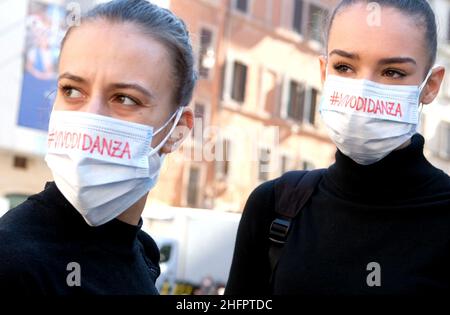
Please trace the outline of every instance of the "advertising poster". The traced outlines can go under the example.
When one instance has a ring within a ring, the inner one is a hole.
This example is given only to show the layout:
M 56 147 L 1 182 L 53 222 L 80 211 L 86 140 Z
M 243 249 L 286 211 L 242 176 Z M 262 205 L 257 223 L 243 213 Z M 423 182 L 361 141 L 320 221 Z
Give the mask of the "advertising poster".
M 66 10 L 61 6 L 38 1 L 30 0 L 26 22 L 26 36 L 24 56 L 24 71 L 19 110 L 18 121 L 18 125 L 22 127 L 26 127 L 38 130 L 47 131 L 50 112 L 57 86 L 57 67 L 61 41 L 66 31 L 65 20 Z

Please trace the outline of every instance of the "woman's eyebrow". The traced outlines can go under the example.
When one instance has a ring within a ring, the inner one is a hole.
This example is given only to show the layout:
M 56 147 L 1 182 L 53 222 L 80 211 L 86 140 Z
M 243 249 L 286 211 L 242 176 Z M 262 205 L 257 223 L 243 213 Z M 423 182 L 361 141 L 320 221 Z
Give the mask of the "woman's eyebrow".
M 145 88 L 140 85 L 136 83 L 114 83 L 110 85 L 110 88 L 115 89 L 132 89 L 136 90 L 140 92 L 146 96 L 151 99 L 153 99 L 155 98 L 153 94 Z
M 416 61 L 412 58 L 408 57 L 394 57 L 390 58 L 385 58 L 378 61 L 378 65 L 396 64 L 399 63 L 412 63 L 415 65 L 417 65 Z
M 155 98 L 153 94 L 149 91 L 140 85 L 136 83 L 114 83 L 110 85 L 110 88 L 115 89 L 133 89 L 138 91 L 147 96 L 148 98 L 153 99 Z M 83 78 L 70 73 L 69 72 L 65 72 L 58 77 L 58 80 L 64 79 L 68 79 L 79 83 L 85 83 L 88 81 Z
M 399 63 L 411 63 L 415 65 L 417 65 L 417 63 L 413 58 L 409 57 L 391 57 L 389 58 L 385 58 L 381 59 L 378 61 L 378 65 L 383 65 Z M 343 50 L 338 49 L 334 49 L 334 50 L 330 52 L 329 56 L 331 56 L 335 54 L 346 58 L 359 60 L 360 56 L 356 53 L 347 52 Z
M 359 60 L 360 58 L 360 56 L 359 55 L 355 53 L 347 52 L 343 50 L 337 49 L 333 49 L 329 54 L 329 56 L 332 56 L 334 54 L 347 58 L 351 59 L 355 59 Z
M 80 77 L 75 75 L 68 72 L 65 72 L 58 77 L 58 81 L 65 78 L 76 82 L 82 83 L 86 83 L 88 81 Z

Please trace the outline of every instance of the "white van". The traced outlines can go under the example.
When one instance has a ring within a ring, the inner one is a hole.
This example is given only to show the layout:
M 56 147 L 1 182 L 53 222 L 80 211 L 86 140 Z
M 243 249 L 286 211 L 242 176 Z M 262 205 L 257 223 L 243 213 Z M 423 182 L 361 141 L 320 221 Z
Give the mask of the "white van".
M 10 203 L 8 199 L 0 196 L 0 217 L 2 217 L 10 208 Z
M 227 281 L 232 259 L 238 225 L 242 214 L 211 210 L 184 208 L 169 208 L 144 212 L 143 218 L 144 222 L 143 229 L 153 237 L 158 245 L 161 255 L 160 265 L 161 273 L 156 285 L 162 294 L 193 294 L 195 290 L 201 287 L 203 281 L 207 278 L 212 279 L 216 286 L 224 287 Z

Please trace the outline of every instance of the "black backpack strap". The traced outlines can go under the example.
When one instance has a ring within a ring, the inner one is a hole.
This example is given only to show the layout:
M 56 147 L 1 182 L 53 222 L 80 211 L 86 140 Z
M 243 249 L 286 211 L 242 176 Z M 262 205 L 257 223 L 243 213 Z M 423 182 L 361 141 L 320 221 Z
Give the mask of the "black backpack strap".
M 275 182 L 275 218 L 271 224 L 269 232 L 270 247 L 269 250 L 269 258 L 271 270 L 270 282 L 272 283 L 273 277 L 280 257 L 289 233 L 292 221 L 309 201 L 325 170 L 324 168 L 310 171 L 293 171 L 286 173 Z

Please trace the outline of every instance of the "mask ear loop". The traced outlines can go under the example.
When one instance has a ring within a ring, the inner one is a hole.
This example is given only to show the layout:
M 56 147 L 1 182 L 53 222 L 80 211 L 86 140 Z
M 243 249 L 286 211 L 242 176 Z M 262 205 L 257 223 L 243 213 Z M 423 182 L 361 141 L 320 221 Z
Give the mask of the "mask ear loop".
M 424 106 L 422 102 L 420 102 L 420 98 L 422 94 L 422 92 L 432 74 L 433 68 L 434 70 L 437 66 L 438 65 L 434 65 L 429 71 L 425 79 L 419 87 L 419 105 L 420 109 L 419 110 L 418 121 L 417 126 L 419 126 L 421 122 L 421 118 L 423 114 L 423 108 Z
M 423 90 L 423 89 L 426 85 L 428 82 L 428 81 L 432 74 L 433 69 L 434 69 L 438 66 L 435 66 L 431 68 L 428 73 L 426 77 L 422 83 L 419 87 L 419 93 L 421 94 Z
M 166 136 L 159 144 L 159 145 L 154 148 L 149 154 L 149 155 L 153 155 L 156 151 L 157 153 L 167 141 L 175 129 L 180 119 L 183 112 L 183 108 L 181 106 L 177 111 L 173 113 L 169 120 L 152 135 L 154 136 L 161 132 L 173 119 L 175 116 L 175 119 L 172 127 Z

